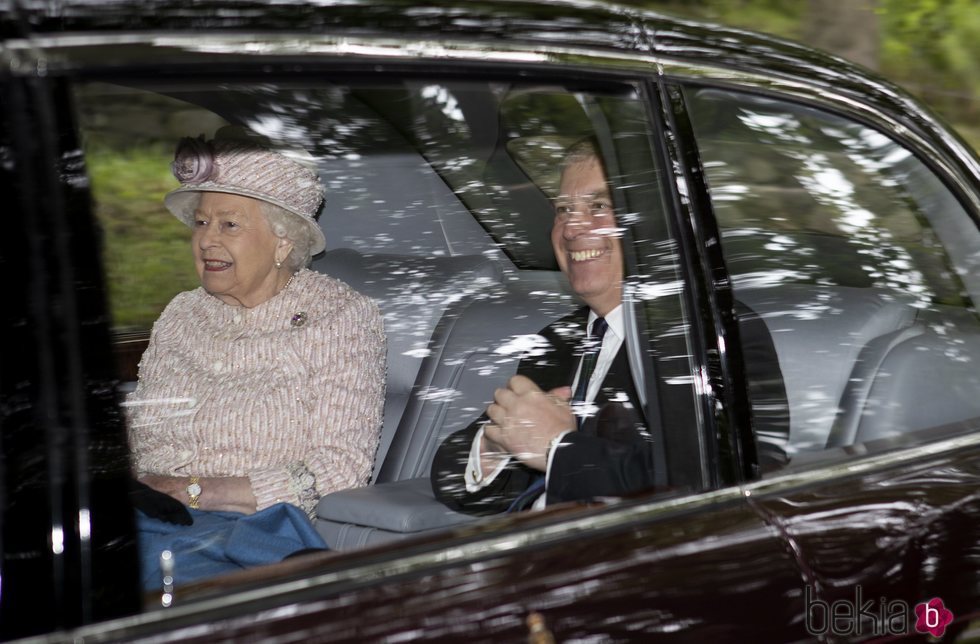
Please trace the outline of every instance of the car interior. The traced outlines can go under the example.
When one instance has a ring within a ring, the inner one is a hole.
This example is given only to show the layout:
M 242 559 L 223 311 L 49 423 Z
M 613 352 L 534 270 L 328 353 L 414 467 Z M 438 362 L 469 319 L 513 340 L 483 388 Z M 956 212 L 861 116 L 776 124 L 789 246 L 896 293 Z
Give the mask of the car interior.
M 387 390 L 380 444 L 370 485 L 323 496 L 317 508 L 317 528 L 331 547 L 343 551 L 477 520 L 449 510 L 434 500 L 427 473 L 440 441 L 480 416 L 495 388 L 506 381 L 540 329 L 579 305 L 553 261 L 548 234 L 552 218 L 549 196 L 562 146 L 594 131 L 588 108 L 598 90 L 471 81 L 422 82 L 411 79 L 380 83 L 181 86 L 150 82 L 108 88 L 98 85 L 80 96 L 83 138 L 101 136 L 86 111 L 105 109 L 106 96 L 125 101 L 148 94 L 147 111 L 189 105 L 314 154 L 327 195 L 319 222 L 327 240 L 327 252 L 315 257 L 311 268 L 342 280 L 379 302 L 388 338 Z M 980 355 L 980 335 L 972 302 L 978 286 L 962 274 L 977 258 L 941 256 L 963 234 L 975 237 L 962 248 L 977 248 L 976 227 L 950 231 L 923 221 L 919 202 L 937 198 L 941 185 L 921 195 L 904 195 L 908 212 L 893 214 L 885 230 L 896 238 L 861 236 L 873 227 L 821 219 L 828 205 L 856 216 L 842 195 L 822 194 L 797 176 L 804 188 L 781 185 L 774 168 L 793 158 L 805 169 L 814 159 L 802 159 L 779 141 L 771 104 L 706 90 L 689 98 L 737 297 L 766 326 L 776 353 L 783 392 L 781 421 L 757 427 L 757 439 L 787 457 L 977 417 L 976 379 L 969 362 L 950 359 L 950 351 Z M 931 268 L 937 278 L 923 270 L 921 284 L 893 283 L 864 264 L 902 266 L 904 261 Z M 896 150 L 879 150 L 880 168 L 863 168 L 869 173 L 921 172 L 916 160 L 885 158 Z M 917 257 L 902 237 L 922 239 L 923 229 L 942 238 L 937 252 Z M 179 123 L 160 130 L 162 141 L 199 133 L 179 130 Z M 912 405 L 925 390 L 936 405 Z M 827 149 L 826 169 L 843 166 Z M 746 131 L 769 147 L 746 143 Z M 741 198 L 748 185 L 760 197 Z M 772 203 L 784 203 L 786 212 L 773 211 Z
M 537 331 L 578 306 L 554 262 L 549 240 L 552 214 L 548 196 L 533 184 L 499 144 L 501 123 L 486 118 L 486 101 L 495 104 L 510 90 L 493 84 L 460 83 L 453 93 L 407 82 L 389 87 L 258 88 L 229 86 L 218 91 L 155 86 L 148 92 L 204 108 L 227 122 L 263 131 L 263 123 L 278 119 L 279 139 L 302 147 L 311 141 L 327 196 L 319 221 L 327 240 L 327 250 L 315 258 L 310 268 L 340 279 L 377 301 L 383 315 L 388 344 L 386 395 L 383 427 L 370 486 L 326 495 L 319 504 L 317 526 L 331 547 L 343 550 L 473 519 L 450 511 L 434 500 L 427 474 L 436 448 L 449 433 L 465 426 L 482 413 L 494 388 L 514 373 L 518 361 Z M 435 113 L 450 121 L 429 126 L 441 136 L 421 154 L 418 141 L 424 134 L 397 120 L 413 113 L 404 104 L 431 100 Z M 445 133 L 467 127 L 480 128 L 467 134 L 465 157 L 452 149 Z M 311 104 L 332 117 L 309 118 Z M 542 93 L 554 95 L 556 88 L 541 88 Z
M 787 396 L 790 421 L 782 446 L 791 455 L 859 444 L 976 418 L 980 410 L 968 390 L 978 382 L 969 358 L 980 348 L 980 331 L 974 303 L 978 297 L 975 247 L 980 240 L 975 222 L 924 162 L 889 138 L 862 124 L 805 105 L 705 87 L 686 93 L 724 242 L 723 246 L 737 297 L 765 320 L 774 343 Z M 774 433 L 759 440 L 780 442 Z

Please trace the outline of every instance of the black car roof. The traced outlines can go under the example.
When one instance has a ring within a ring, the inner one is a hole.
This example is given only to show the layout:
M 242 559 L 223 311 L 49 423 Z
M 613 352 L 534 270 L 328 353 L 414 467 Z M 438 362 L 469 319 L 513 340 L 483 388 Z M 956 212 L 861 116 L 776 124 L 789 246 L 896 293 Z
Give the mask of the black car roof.
M 575 0 L 278 0 L 274 2 L 250 0 L 217 0 L 189 3 L 184 0 L 0 0 L 0 33 L 5 38 L 62 34 L 179 32 L 208 31 L 263 34 L 276 33 L 329 34 L 341 29 L 347 36 L 396 37 L 421 41 L 437 39 L 486 44 L 526 44 L 530 46 L 618 51 L 623 54 L 658 54 L 681 60 L 705 62 L 742 70 L 801 75 L 839 89 L 859 80 L 865 86 L 869 78 L 847 62 L 805 46 L 748 31 L 669 17 L 658 13 L 613 4 Z
M 299 31 L 307 34 L 326 33 L 341 26 L 346 32 L 366 35 L 398 35 L 408 38 L 456 38 L 489 42 L 522 42 L 649 53 L 649 37 L 655 32 L 669 50 L 679 51 L 695 44 L 700 57 L 727 58 L 736 53 L 747 60 L 754 54 L 783 55 L 788 61 L 806 55 L 824 56 L 806 48 L 770 37 L 724 27 L 673 18 L 645 10 L 608 3 L 576 0 L 285 0 L 217 0 L 189 2 L 185 0 L 0 0 L 4 38 L 61 33 L 212 30 L 261 33 Z

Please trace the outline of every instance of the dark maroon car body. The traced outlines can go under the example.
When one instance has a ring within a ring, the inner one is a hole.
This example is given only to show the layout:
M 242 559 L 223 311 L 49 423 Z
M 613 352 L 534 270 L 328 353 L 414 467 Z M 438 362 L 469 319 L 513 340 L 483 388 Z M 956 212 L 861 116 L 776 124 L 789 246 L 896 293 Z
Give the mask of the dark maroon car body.
M 962 142 L 898 90 L 835 58 L 766 37 L 581 2 L 178 2 L 139 0 L 103 3 L 26 1 L 0 4 L 0 106 L 4 230 L 0 253 L 6 288 L 0 346 L 0 406 L 3 460 L 0 464 L 0 633 L 5 638 L 35 636 L 41 641 L 524 641 L 539 624 L 558 641 L 844 641 L 916 636 L 914 607 L 937 597 L 954 616 L 945 638 L 974 637 L 980 616 L 980 418 L 960 420 L 924 431 L 833 447 L 768 474 L 760 470 L 731 288 L 689 115 L 671 80 L 689 77 L 727 89 L 746 84 L 804 101 L 830 95 L 859 119 L 908 143 L 942 179 L 975 223 L 980 215 L 980 164 Z M 682 299 L 692 322 L 686 341 L 652 347 L 655 359 L 676 348 L 705 378 L 689 401 L 661 396 L 661 417 L 696 418 L 696 445 L 677 438 L 670 467 L 671 490 L 495 518 L 369 548 L 313 555 L 211 581 L 180 591 L 166 609 L 138 589 L 134 527 L 126 494 L 129 466 L 125 432 L 114 389 L 120 378 L 119 356 L 131 371 L 143 345 L 131 352 L 110 332 L 100 246 L 69 97 L 70 84 L 91 79 L 278 78 L 317 74 L 389 77 L 408 72 L 440 78 L 471 74 L 486 77 L 640 78 L 647 84 L 650 122 L 658 127 L 655 146 L 669 175 L 672 229 L 684 267 Z M 279 43 L 262 54 L 185 46 L 185 38 Z

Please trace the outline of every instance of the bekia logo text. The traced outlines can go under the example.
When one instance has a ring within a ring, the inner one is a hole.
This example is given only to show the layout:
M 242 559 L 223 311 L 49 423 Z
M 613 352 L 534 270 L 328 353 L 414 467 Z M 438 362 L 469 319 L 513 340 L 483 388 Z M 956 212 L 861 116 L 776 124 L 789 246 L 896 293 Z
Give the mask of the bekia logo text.
M 816 598 L 816 593 L 808 584 L 805 588 L 805 626 L 808 633 L 815 636 L 832 635 L 842 637 L 850 637 L 866 635 L 886 636 L 891 635 L 908 635 L 911 631 L 941 637 L 953 619 L 953 614 L 945 606 L 942 599 L 938 597 L 919 603 L 911 611 L 906 601 L 881 599 L 865 599 L 862 586 L 855 586 L 853 600 L 845 599 L 829 602 Z

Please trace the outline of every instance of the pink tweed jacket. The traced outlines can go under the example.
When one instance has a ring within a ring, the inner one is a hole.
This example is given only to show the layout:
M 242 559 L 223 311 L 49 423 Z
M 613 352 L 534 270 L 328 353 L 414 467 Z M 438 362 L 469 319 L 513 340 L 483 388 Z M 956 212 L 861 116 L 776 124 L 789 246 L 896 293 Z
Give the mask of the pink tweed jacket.
M 260 510 L 282 500 L 299 506 L 312 516 L 318 497 L 332 491 L 365 484 L 369 478 L 380 431 L 385 390 L 385 339 L 381 316 L 375 303 L 338 280 L 302 269 L 285 290 L 252 310 L 227 305 L 200 288 L 179 294 L 168 305 L 153 327 L 149 344 L 140 362 L 138 386 L 126 402 L 129 436 L 137 473 L 179 476 L 248 476 Z

